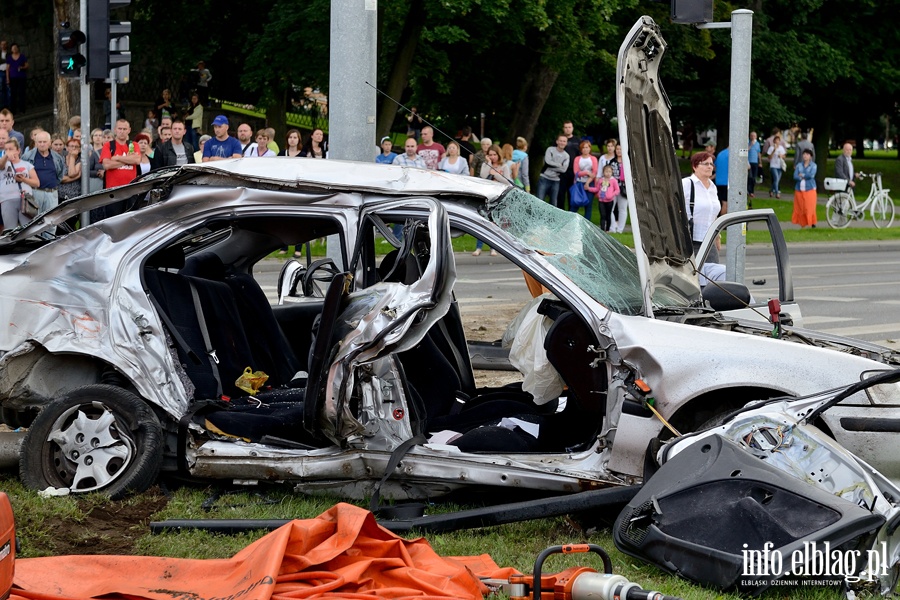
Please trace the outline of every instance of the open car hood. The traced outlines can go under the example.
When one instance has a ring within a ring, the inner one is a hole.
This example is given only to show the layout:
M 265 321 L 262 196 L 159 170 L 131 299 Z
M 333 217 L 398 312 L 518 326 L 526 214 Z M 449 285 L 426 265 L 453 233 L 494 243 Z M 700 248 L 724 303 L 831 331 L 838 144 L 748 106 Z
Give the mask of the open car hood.
M 633 26 L 619 50 L 617 72 L 617 107 L 626 181 L 630 182 L 629 206 L 639 270 L 643 289 L 645 315 L 652 316 L 654 306 L 684 306 L 700 300 L 700 285 L 692 263 L 693 250 L 669 116 L 670 103 L 659 80 L 659 66 L 666 49 L 666 45 L 655 22 L 645 15 Z

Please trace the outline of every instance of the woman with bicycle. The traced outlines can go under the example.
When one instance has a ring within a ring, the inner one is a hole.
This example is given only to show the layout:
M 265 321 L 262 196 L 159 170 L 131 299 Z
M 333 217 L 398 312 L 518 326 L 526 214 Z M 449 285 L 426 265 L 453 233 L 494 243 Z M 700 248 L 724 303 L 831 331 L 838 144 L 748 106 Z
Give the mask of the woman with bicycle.
M 816 206 L 817 201 L 816 180 L 817 165 L 812 160 L 812 151 L 805 147 L 802 152 L 802 162 L 797 161 L 794 170 L 795 189 L 792 222 L 803 227 L 809 226 L 815 228 L 817 223 Z

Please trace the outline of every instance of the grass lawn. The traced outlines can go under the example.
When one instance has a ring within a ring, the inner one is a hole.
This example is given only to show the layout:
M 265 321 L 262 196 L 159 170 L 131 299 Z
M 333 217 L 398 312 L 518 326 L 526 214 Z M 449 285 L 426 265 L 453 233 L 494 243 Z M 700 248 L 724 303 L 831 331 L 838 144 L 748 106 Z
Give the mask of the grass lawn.
M 257 531 L 234 536 L 216 535 L 199 531 L 181 531 L 152 536 L 147 527 L 148 521 L 175 518 L 247 518 L 272 519 L 311 518 L 328 509 L 337 500 L 321 497 L 310 497 L 293 493 L 288 488 L 275 486 L 213 496 L 219 488 L 188 486 L 177 488 L 163 496 L 159 489 L 114 502 L 97 495 L 41 499 L 33 492 L 24 489 L 13 475 L 0 476 L 0 488 L 10 496 L 16 517 L 19 557 L 51 556 L 66 553 L 104 553 L 103 548 L 117 548 L 114 553 L 189 558 L 227 558 L 266 533 Z M 426 536 L 434 549 L 443 556 L 490 554 L 500 566 L 512 566 L 523 572 L 531 572 L 537 554 L 548 546 L 566 543 L 597 543 L 611 555 L 615 571 L 646 589 L 654 589 L 689 600 L 740 600 L 737 596 L 695 586 L 616 551 L 609 528 L 584 529 L 568 519 L 559 517 L 444 534 L 430 534 Z M 803 600 L 835 600 L 844 597 L 835 590 L 822 588 L 774 589 L 760 597 L 765 599 L 792 598 Z M 545 562 L 544 573 L 555 573 L 569 566 L 583 565 L 602 571 L 602 565 L 594 553 L 567 556 L 554 555 Z M 143 502 L 162 507 L 130 522 L 119 531 L 112 531 L 107 522 L 116 515 L 132 511 Z M 446 505 L 434 505 L 428 513 L 446 512 L 460 508 Z M 615 515 L 602 515 L 613 520 Z

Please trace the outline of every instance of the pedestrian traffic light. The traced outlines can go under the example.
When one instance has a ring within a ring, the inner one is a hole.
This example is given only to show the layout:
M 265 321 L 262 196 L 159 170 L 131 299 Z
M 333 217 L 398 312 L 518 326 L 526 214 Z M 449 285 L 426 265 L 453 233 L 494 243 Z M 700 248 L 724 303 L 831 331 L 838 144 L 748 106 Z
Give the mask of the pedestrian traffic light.
M 88 0 L 88 12 L 87 45 L 88 49 L 87 72 L 88 79 L 97 80 L 104 80 L 110 77 L 110 70 L 129 65 L 131 59 L 129 50 L 111 49 L 111 41 L 126 37 L 131 33 L 131 23 L 126 21 L 110 21 L 110 11 L 130 5 L 130 0 Z M 116 48 L 128 48 L 127 44 L 116 44 Z
M 64 77 L 73 78 L 78 78 L 81 74 L 81 70 L 86 64 L 86 57 L 81 53 L 80 46 L 86 42 L 86 36 L 82 31 L 69 29 L 68 23 L 61 23 L 58 35 L 58 60 L 59 74 Z

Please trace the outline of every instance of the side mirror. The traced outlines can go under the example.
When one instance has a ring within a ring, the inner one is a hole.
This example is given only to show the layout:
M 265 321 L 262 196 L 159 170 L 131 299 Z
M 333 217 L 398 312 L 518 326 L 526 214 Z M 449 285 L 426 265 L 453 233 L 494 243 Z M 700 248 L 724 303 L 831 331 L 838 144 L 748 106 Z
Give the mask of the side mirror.
M 747 286 L 736 282 L 724 281 L 715 281 L 710 283 L 703 288 L 702 295 L 704 301 L 712 308 L 717 311 L 726 311 L 742 309 L 748 306 L 751 301 L 751 295 Z

